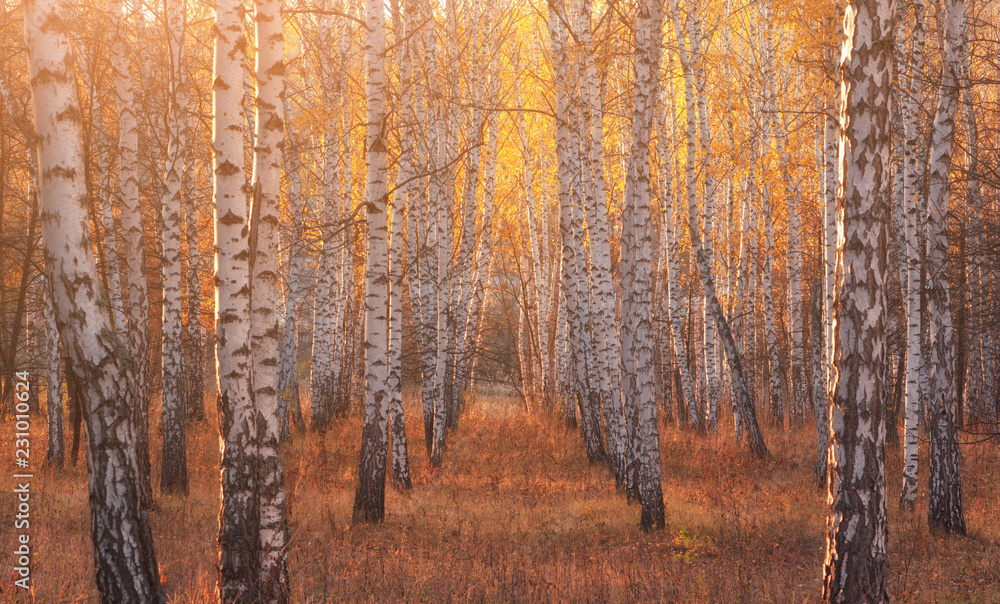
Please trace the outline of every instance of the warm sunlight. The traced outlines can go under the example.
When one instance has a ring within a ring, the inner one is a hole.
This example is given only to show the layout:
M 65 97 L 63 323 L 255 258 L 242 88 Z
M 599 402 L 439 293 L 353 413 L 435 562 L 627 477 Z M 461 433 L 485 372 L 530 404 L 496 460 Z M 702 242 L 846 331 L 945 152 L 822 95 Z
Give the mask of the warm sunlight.
M 0 12 L 0 442 L 9 451 L 1 533 L 0 600 L 135 602 L 909 602 L 994 601 L 1000 587 L 1000 505 L 997 501 L 1000 423 L 1000 227 L 997 112 L 1000 8 L 983 0 L 621 0 L 10 0 Z

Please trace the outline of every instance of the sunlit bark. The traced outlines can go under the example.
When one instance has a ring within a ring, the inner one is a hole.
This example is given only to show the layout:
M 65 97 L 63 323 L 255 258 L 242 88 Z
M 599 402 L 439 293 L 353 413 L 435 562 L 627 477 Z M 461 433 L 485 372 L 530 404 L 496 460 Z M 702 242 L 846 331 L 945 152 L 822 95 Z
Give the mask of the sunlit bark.
M 890 161 L 891 95 L 894 68 L 893 47 L 895 8 L 894 0 L 858 0 L 847 5 L 839 73 L 841 95 L 840 124 L 841 181 L 837 196 L 838 221 L 843 237 L 837 251 L 834 356 L 830 434 L 827 523 L 823 599 L 827 602 L 888 602 L 888 578 L 884 414 L 888 368 L 888 245 L 891 220 Z

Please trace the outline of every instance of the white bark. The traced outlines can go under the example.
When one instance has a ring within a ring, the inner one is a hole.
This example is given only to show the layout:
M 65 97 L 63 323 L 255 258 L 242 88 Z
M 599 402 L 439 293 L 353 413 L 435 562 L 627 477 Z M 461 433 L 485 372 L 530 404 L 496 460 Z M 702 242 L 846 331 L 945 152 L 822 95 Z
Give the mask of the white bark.
M 120 210 L 121 221 L 124 232 L 124 253 L 122 257 L 125 265 L 127 293 L 125 305 L 127 310 L 129 349 L 136 362 L 134 378 L 138 404 L 132 419 L 136 422 L 141 476 L 139 487 L 145 502 L 152 503 L 152 495 L 149 480 L 148 419 L 149 399 L 149 323 L 148 290 L 145 272 L 145 255 L 143 239 L 143 224 L 139 204 L 139 164 L 138 127 L 136 115 L 135 91 L 131 73 L 131 45 L 128 38 L 120 0 L 109 0 L 107 7 L 110 19 L 111 35 L 111 57 L 118 114 L 119 141 L 118 145 Z
M 914 12 L 914 24 L 912 36 L 913 51 L 910 65 L 911 71 L 906 77 L 909 87 L 902 106 L 904 124 L 903 227 L 905 241 L 903 259 L 906 277 L 903 283 L 906 308 L 906 338 L 907 350 L 905 394 L 903 487 L 900 497 L 900 507 L 906 510 L 914 510 L 917 493 L 919 434 L 918 426 L 921 403 L 920 373 L 923 357 L 920 344 L 921 314 L 920 296 L 921 284 L 921 255 L 918 234 L 922 204 L 921 171 L 918 166 L 917 147 L 920 143 L 921 117 L 923 102 L 923 51 L 924 41 L 922 0 L 913 2 Z
M 46 387 L 47 396 L 48 444 L 46 463 L 59 468 L 63 466 L 65 455 L 64 420 L 64 403 L 62 387 L 62 355 L 54 305 L 53 304 L 51 287 L 47 277 L 43 286 L 45 333 Z
M 220 549 L 218 594 L 221 602 L 236 602 L 255 599 L 258 582 L 258 513 L 256 460 L 257 416 L 250 389 L 250 268 L 249 223 L 244 165 L 243 75 L 246 43 L 243 27 L 244 8 L 240 0 L 219 0 L 216 5 L 213 107 L 214 116 L 213 139 L 213 189 L 215 208 L 216 351 L 220 418 L 222 485 L 222 510 L 220 514 L 219 545 Z
M 639 4 L 635 27 L 635 103 L 632 122 L 632 135 L 622 231 L 622 351 L 621 362 L 625 408 L 634 462 L 639 466 L 635 470 L 638 498 L 641 505 L 641 527 L 646 530 L 664 527 L 664 514 L 655 386 L 654 362 L 652 258 L 653 232 L 651 223 L 649 142 L 655 106 L 658 97 L 660 57 L 662 53 L 662 0 L 646 0 Z
M 175 0 L 167 3 L 167 38 L 171 71 L 169 75 L 169 107 L 167 119 L 168 143 L 162 204 L 163 226 L 163 264 L 162 421 L 161 489 L 166 493 L 187 493 L 188 487 L 186 459 L 184 377 L 182 335 L 182 298 L 181 218 L 184 164 L 185 132 L 182 99 L 179 94 L 182 83 L 185 0 Z
M 280 449 L 280 409 L 278 397 L 278 328 L 277 313 L 279 281 L 278 276 L 279 218 L 282 154 L 284 143 L 284 44 L 282 14 L 283 0 L 256 0 L 255 30 L 256 44 L 256 81 L 253 170 L 251 182 L 253 189 L 250 230 L 251 328 L 252 396 L 257 415 L 257 458 L 260 545 L 258 578 L 260 589 L 257 596 L 263 601 L 277 603 L 288 602 L 290 594 L 287 544 L 289 533 Z
M 292 222 L 286 259 L 287 269 L 287 293 L 285 303 L 285 314 L 278 380 L 278 391 L 280 399 L 280 420 L 279 431 L 282 438 L 287 436 L 293 423 L 299 428 L 303 427 L 299 396 L 298 375 L 298 343 L 297 324 L 303 260 L 302 239 L 304 235 L 303 225 L 300 169 L 301 163 L 293 116 L 287 96 L 284 100 L 285 114 L 285 145 L 283 151 L 283 159 L 288 188 L 288 203 Z
M 964 55 L 965 0 L 946 0 L 945 5 L 941 87 L 934 119 L 928 168 L 927 261 L 927 311 L 929 315 L 931 358 L 929 401 L 931 442 L 930 453 L 929 523 L 932 530 L 965 535 L 966 530 L 962 500 L 962 490 L 960 472 L 960 453 L 957 440 L 957 404 L 955 380 L 955 352 L 948 279 L 949 263 L 949 247 L 947 233 L 951 184 L 952 151 L 955 137 L 955 120 L 959 104 L 961 62 Z
M 357 491 L 354 502 L 353 520 L 379 524 L 384 518 L 384 502 L 390 407 L 388 347 L 389 330 L 389 260 L 386 132 L 387 128 L 384 60 L 385 50 L 385 24 L 382 0 L 365 0 L 365 19 L 368 32 L 365 45 L 367 114 L 366 151 L 366 205 L 369 230 L 364 310 L 366 314 L 364 321 L 365 379 L 364 415 Z
M 139 489 L 141 473 L 137 452 L 137 425 L 129 419 L 137 403 L 137 393 L 132 387 L 136 368 L 110 322 L 105 299 L 101 293 L 90 233 L 80 107 L 74 86 L 71 12 L 60 0 L 30 0 L 24 3 L 25 34 L 34 111 L 39 175 L 40 219 L 45 251 L 45 267 L 58 329 L 68 355 L 68 369 L 77 382 L 87 428 L 87 459 L 91 528 L 98 589 L 103 602 L 164 602 L 149 520 Z
M 895 26 L 894 0 L 853 0 L 846 8 L 839 73 L 841 94 L 840 133 L 841 182 L 837 196 L 838 216 L 843 235 L 838 246 L 836 275 L 834 361 L 830 431 L 828 502 L 823 602 L 888 602 L 888 577 L 885 460 L 885 402 L 888 373 L 888 247 L 891 218 L 890 170 L 891 96 L 893 76 L 892 40 Z

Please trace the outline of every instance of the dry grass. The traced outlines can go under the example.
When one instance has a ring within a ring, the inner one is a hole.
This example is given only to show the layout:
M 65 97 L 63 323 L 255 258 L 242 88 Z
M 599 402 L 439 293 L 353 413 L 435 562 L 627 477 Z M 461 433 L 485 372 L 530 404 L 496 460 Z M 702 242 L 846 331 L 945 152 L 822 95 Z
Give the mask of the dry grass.
M 607 469 L 587 464 L 577 435 L 546 416 L 527 416 L 513 404 L 498 400 L 472 409 L 450 441 L 443 469 L 428 468 L 415 404 L 409 405 L 413 492 L 387 491 L 387 520 L 381 527 L 353 526 L 350 521 L 360 429 L 355 417 L 323 435 L 297 436 L 284 457 L 292 516 L 291 562 L 295 602 L 487 601 L 601 602 L 616 601 L 741 602 L 802 602 L 819 600 L 823 554 L 824 495 L 812 483 L 812 435 L 808 431 L 767 433 L 772 459 L 759 463 L 735 448 L 730 435 L 704 438 L 669 428 L 661 430 L 667 530 L 646 534 L 638 530 L 638 510 L 616 494 Z M 980 444 L 964 448 L 964 488 L 969 538 L 930 537 L 926 527 L 926 493 L 915 516 L 900 516 L 895 509 L 901 465 L 898 454 L 889 454 L 891 591 L 898 602 L 1000 602 L 1000 452 L 995 445 Z M 83 464 L 60 472 L 37 470 L 44 450 L 44 420 L 34 419 L 32 538 L 37 555 L 34 559 L 35 602 L 96 601 Z M 159 497 L 153 525 L 163 580 L 172 602 L 213 601 L 219 484 L 217 435 L 213 426 L 192 426 L 188 433 L 191 497 Z M 0 502 L 0 600 L 12 600 L 13 498 L 11 492 L 12 425 L 3 425 L 4 478 Z M 154 435 L 154 469 L 158 462 L 158 438 Z

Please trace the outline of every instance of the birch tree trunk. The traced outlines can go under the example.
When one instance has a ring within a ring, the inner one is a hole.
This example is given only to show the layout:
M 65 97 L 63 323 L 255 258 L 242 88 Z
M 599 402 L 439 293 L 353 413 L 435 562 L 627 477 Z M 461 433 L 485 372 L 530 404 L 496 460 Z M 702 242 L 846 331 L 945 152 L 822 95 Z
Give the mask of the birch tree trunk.
M 389 287 L 388 196 L 386 182 L 386 101 L 384 64 L 385 42 L 384 4 L 379 0 L 366 0 L 366 24 L 368 31 L 365 50 L 367 67 L 366 72 L 367 121 L 366 154 L 367 161 L 366 202 L 369 228 L 365 302 L 365 404 L 357 491 L 354 502 L 353 517 L 355 522 L 381 523 L 385 516 L 384 504 L 390 406 L 388 348 L 389 310 Z
M 823 232 L 824 252 L 824 340 L 825 350 L 824 379 L 828 392 L 832 388 L 833 352 L 834 330 L 833 317 L 834 301 L 836 289 L 836 255 L 839 226 L 837 209 L 839 118 L 835 111 L 835 99 L 831 99 L 827 107 L 827 114 L 824 123 L 824 164 L 823 171 L 824 181 L 823 188 L 825 201 L 822 205 L 824 224 Z
M 695 405 L 694 389 L 687 361 L 687 355 L 681 328 L 681 320 L 682 308 L 678 294 L 680 269 L 679 264 L 680 253 L 677 234 L 678 226 L 677 214 L 679 210 L 674 208 L 674 197 L 672 183 L 672 176 L 677 159 L 674 150 L 676 117 L 674 113 L 673 98 L 667 98 L 664 104 L 664 112 L 669 114 L 669 125 L 671 133 L 671 143 L 661 150 L 661 177 L 662 187 L 661 210 L 664 215 L 662 220 L 667 242 L 665 251 L 667 258 L 665 280 L 669 311 L 669 327 L 674 354 L 681 383 L 681 393 L 687 405 L 689 421 L 693 427 L 698 425 L 697 407 Z M 677 413 L 682 413 L 680 406 Z
M 918 233 L 922 208 L 922 189 L 917 147 L 921 142 L 920 130 L 923 101 L 923 53 L 924 41 L 922 0 L 915 0 L 914 5 L 914 24 L 912 38 L 911 72 L 907 78 L 909 88 L 902 107 L 904 126 L 904 160 L 903 207 L 904 255 L 906 278 L 904 282 L 906 313 L 906 342 L 907 350 L 905 395 L 903 484 L 899 504 L 901 509 L 912 511 L 916 504 L 919 453 L 919 416 L 921 405 L 920 368 L 924 361 L 920 344 L 921 316 L 920 302 L 922 261 Z
M 149 315 L 142 219 L 139 204 L 139 165 L 138 126 L 136 117 L 135 91 L 131 73 L 132 65 L 131 50 L 120 0 L 109 0 L 107 7 L 111 22 L 111 57 L 118 113 L 119 141 L 118 147 L 119 169 L 120 216 L 125 236 L 124 262 L 127 278 L 126 303 L 128 322 L 127 334 L 130 351 L 135 360 L 134 387 L 137 394 L 138 407 L 131 417 L 135 421 L 140 471 L 140 492 L 146 505 L 152 505 L 152 493 L 150 483 L 149 440 L 149 335 L 148 331 Z
M 132 388 L 136 367 L 112 326 L 100 287 L 90 234 L 80 108 L 75 89 L 71 40 L 72 14 L 60 0 L 29 0 L 24 3 L 25 33 L 37 139 L 41 226 L 45 252 L 45 268 L 58 330 L 68 355 L 68 371 L 80 386 L 88 437 L 87 460 L 92 542 L 98 589 L 102 602 L 165 602 L 145 502 L 140 491 L 142 476 L 137 451 L 137 425 L 129 419 L 138 407 L 138 393 Z
M 817 279 L 812 283 L 811 296 L 810 320 L 812 362 L 813 366 L 812 389 L 817 435 L 817 460 L 814 472 L 817 483 L 820 487 L 825 487 L 827 480 L 828 449 L 829 439 L 828 391 L 823 369 L 825 345 L 823 339 L 824 334 L 823 313 L 824 302 L 825 298 L 823 294 L 823 280 Z
M 714 280 L 701 240 L 696 199 L 692 200 L 692 195 L 689 191 L 688 198 L 689 229 L 693 249 L 709 310 L 716 323 L 730 367 L 733 393 L 740 411 L 740 416 L 748 435 L 751 449 L 756 456 L 762 458 L 767 456 L 768 452 L 757 422 L 756 413 L 744 375 L 742 359 L 737 351 L 735 341 L 721 305 L 716 295 Z M 687 102 L 688 138 L 688 152 L 693 155 L 694 123 L 695 116 L 694 107 L 693 80 L 689 59 L 685 50 L 684 35 L 681 29 L 679 11 L 676 0 L 671 0 L 670 8 L 673 18 L 675 34 L 680 48 L 679 56 L 685 73 L 685 82 Z M 693 181 L 693 167 L 688 165 L 688 182 Z
M 202 257 L 199 247 L 199 230 L 197 197 L 194 191 L 197 177 L 196 166 L 201 163 L 190 156 L 186 163 L 182 181 L 186 231 L 185 236 L 186 254 L 188 265 L 186 276 L 188 305 L 188 322 L 187 329 L 190 342 L 185 360 L 186 417 L 202 422 L 205 418 L 204 401 L 205 396 L 204 355 L 206 340 L 201 318 L 202 283 L 201 276 Z M 191 124 L 196 107 L 195 95 L 188 93 L 189 83 L 186 78 L 180 91 L 187 109 L 184 123 L 185 131 L 185 140 L 192 141 L 192 129 Z
M 213 129 L 216 273 L 216 344 L 220 421 L 222 485 L 222 504 L 218 542 L 220 552 L 218 593 L 221 603 L 251 601 L 259 596 L 259 507 L 257 485 L 257 415 L 250 388 L 251 352 L 249 219 L 247 204 L 242 105 L 246 41 L 243 28 L 244 8 L 240 0 L 219 0 L 216 4 L 213 108 L 215 117 Z
M 284 144 L 284 44 L 282 15 L 283 0 L 256 0 L 256 83 L 254 145 L 252 185 L 254 190 L 250 229 L 251 325 L 252 399 L 257 415 L 257 481 L 259 513 L 259 599 L 273 603 L 289 602 L 290 584 L 287 547 L 289 532 L 280 448 L 280 416 L 277 376 L 278 361 L 277 336 L 279 218 L 282 154 Z
M 947 228 L 951 182 L 952 151 L 955 135 L 955 122 L 960 96 L 960 68 L 964 51 L 963 47 L 965 10 L 964 0 L 948 0 L 945 4 L 941 87 L 933 124 L 928 179 L 927 247 L 928 267 L 927 300 L 931 331 L 930 418 L 931 446 L 930 456 L 929 523 L 932 530 L 964 535 L 966 531 L 963 508 L 957 431 L 954 341 L 948 284 L 949 254 Z
M 182 332 L 182 300 L 181 217 L 184 165 L 183 151 L 185 147 L 182 99 L 179 94 L 182 78 L 185 0 L 172 0 L 166 4 L 167 40 L 171 71 L 169 75 L 169 108 L 167 118 L 168 144 L 165 168 L 163 204 L 163 263 L 162 420 L 161 491 L 170 494 L 188 494 L 185 434 L 185 401 Z
M 622 232 L 622 375 L 624 379 L 623 393 L 634 462 L 639 466 L 635 471 L 638 494 L 641 505 L 641 527 L 646 530 L 664 527 L 664 514 L 656 401 L 655 396 L 653 312 L 652 254 L 653 236 L 651 225 L 649 144 L 655 106 L 658 97 L 660 58 L 662 51 L 662 0 L 646 0 L 638 6 L 635 27 L 635 103 L 632 122 L 632 135 Z
M 405 416 L 402 401 L 401 360 L 403 341 L 403 311 L 402 307 L 403 269 L 403 226 L 407 210 L 405 206 L 408 199 L 407 186 L 399 186 L 409 179 L 411 170 L 407 161 L 402 159 L 398 174 L 396 191 L 393 197 L 393 211 L 391 227 L 391 238 L 389 246 L 389 295 L 388 388 L 392 441 L 393 475 L 393 486 L 401 490 L 408 490 L 412 488 L 409 466 Z
M 322 97 L 327 108 L 323 137 L 323 184 L 319 218 L 322 241 L 319 254 L 311 370 L 311 429 L 323 431 L 328 425 L 333 411 L 335 394 L 339 379 L 338 349 L 344 344 L 337 335 L 342 327 L 345 296 L 342 285 L 346 225 L 337 225 L 342 216 L 342 202 L 338 191 L 340 176 L 339 160 L 341 142 L 338 137 L 338 125 L 343 113 L 342 93 L 337 81 L 335 65 L 342 61 L 332 48 L 334 33 L 331 27 L 331 17 L 322 14 L 319 19 L 318 29 L 320 38 L 319 51 L 324 60 L 321 66 Z
M 838 217 L 844 236 L 843 245 L 838 247 L 836 277 L 834 363 L 830 433 L 828 503 L 823 598 L 825 602 L 888 602 L 888 578 L 885 461 L 885 387 L 889 371 L 887 336 L 888 245 L 891 220 L 890 169 L 891 94 L 893 77 L 893 35 L 896 18 L 894 0 L 854 0 L 847 6 L 839 74 L 841 97 L 840 130 L 841 184 L 837 195 Z
M 51 286 L 47 278 L 43 286 L 43 310 L 45 325 L 45 344 L 48 434 L 48 446 L 45 462 L 59 468 L 63 467 L 65 454 L 64 419 L 64 402 L 62 390 L 62 355 Z
M 712 145 L 712 136 L 709 119 L 707 95 L 707 80 L 704 67 L 701 16 L 701 10 L 693 10 L 689 15 L 691 27 L 691 69 L 697 88 L 697 101 L 698 127 L 703 157 L 704 184 L 703 213 L 706 235 L 703 244 L 709 268 L 714 271 L 713 226 L 715 218 L 715 191 L 716 185 Z M 701 313 L 704 324 L 703 343 L 705 381 L 707 388 L 705 395 L 704 425 L 705 429 L 716 429 L 717 425 L 718 376 L 716 372 L 715 330 L 708 307 L 707 299 L 703 298 L 701 302 Z
M 610 233 L 603 170 L 603 118 L 599 84 L 593 57 L 596 51 L 592 41 L 591 0 L 581 0 L 578 32 L 583 64 L 578 68 L 582 76 L 580 84 L 582 97 L 580 127 L 589 127 L 589 135 L 583 138 L 583 156 L 590 186 L 583 187 L 591 261 L 591 271 L 595 301 L 594 339 L 599 368 L 597 381 L 603 409 L 610 464 L 620 491 L 626 487 L 625 463 L 628 444 L 622 403 L 620 370 L 621 360 L 621 348 L 616 317 L 616 296 L 612 283 Z M 654 94 L 650 110 L 656 99 Z
M 994 418 L 988 403 L 990 396 L 987 389 L 989 370 L 986 362 L 992 330 L 987 329 L 985 319 L 988 314 L 988 301 L 984 253 L 983 203 L 980 178 L 979 135 L 974 94 L 969 73 L 969 34 L 966 30 L 965 50 L 963 56 L 963 107 L 967 139 L 966 154 L 966 168 L 968 175 L 967 195 L 969 215 L 969 225 L 972 254 L 968 261 L 969 285 L 973 301 L 970 319 L 970 334 L 971 346 L 968 365 L 970 371 L 965 400 L 971 401 L 970 410 L 975 422 L 989 425 Z
M 281 408 L 279 434 L 283 439 L 289 434 L 291 423 L 299 429 L 305 428 L 301 411 L 298 380 L 298 339 L 297 318 L 302 270 L 302 245 L 304 233 L 303 225 L 300 170 L 301 166 L 300 152 L 289 101 L 286 96 L 283 100 L 285 112 L 285 144 L 282 152 L 288 187 L 288 200 L 292 221 L 292 231 L 288 241 L 287 264 L 287 293 L 285 305 L 285 318 L 278 379 L 278 390 Z

